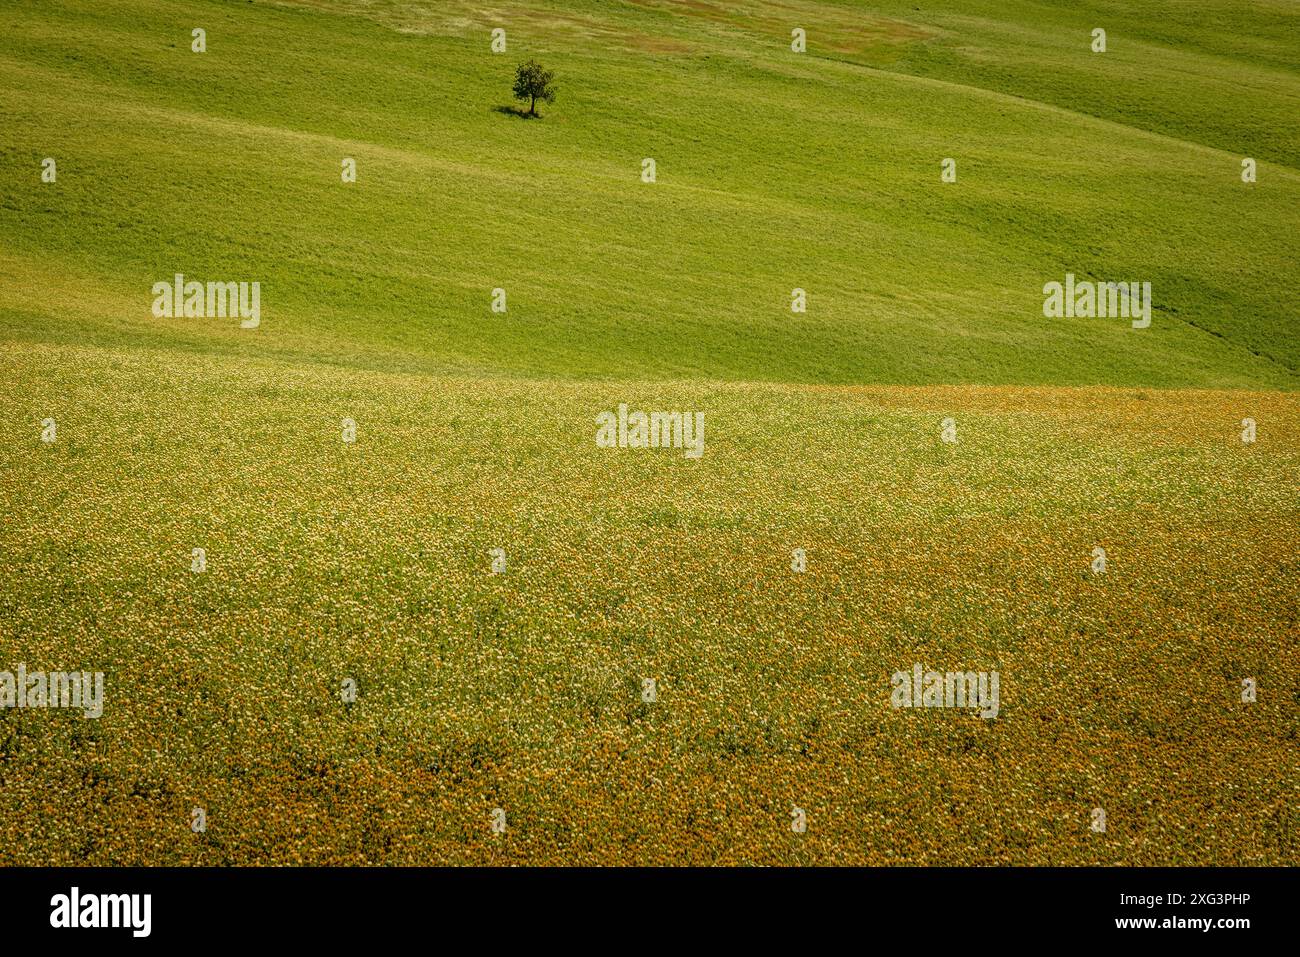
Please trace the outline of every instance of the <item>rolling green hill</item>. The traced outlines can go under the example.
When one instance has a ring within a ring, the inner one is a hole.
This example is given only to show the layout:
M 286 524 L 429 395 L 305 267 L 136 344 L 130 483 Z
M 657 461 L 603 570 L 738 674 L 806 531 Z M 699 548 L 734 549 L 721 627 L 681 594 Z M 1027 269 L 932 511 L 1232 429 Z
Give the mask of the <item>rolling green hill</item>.
M 0 13 L 0 317 L 5 335 L 25 341 L 124 343 L 350 363 L 403 370 L 584 378 L 638 377 L 813 382 L 1068 384 L 1294 388 L 1300 380 L 1300 334 L 1293 301 L 1300 250 L 1299 94 L 1294 6 L 1261 3 L 1227 24 L 1231 3 L 1193 14 L 1184 4 L 951 4 L 941 13 L 888 3 L 867 13 L 845 4 L 643 3 L 521 4 L 490 15 L 476 6 L 397 3 L 8 3 Z M 179 271 L 191 278 L 260 280 L 265 324 L 253 335 L 206 321 L 153 319 L 148 288 Z M 1153 326 L 1133 331 L 1123 320 L 1043 318 L 1042 285 L 1066 275 L 1153 284 Z M 539 122 L 504 113 L 514 64 L 531 55 L 557 70 L 561 97 Z M 1108 52 L 1090 52 L 1090 27 L 1108 26 Z M 1241 157 L 1259 160 L 1259 182 L 1241 183 Z M 489 51 L 490 28 L 507 28 L 507 54 Z M 40 184 L 40 160 L 57 158 L 58 183 Z M 489 312 L 490 290 L 507 289 L 509 313 Z M 790 52 L 792 27 L 808 30 L 808 53 Z M 192 27 L 208 30 L 207 53 L 189 51 Z M 341 158 L 357 159 L 358 182 L 340 182 Z M 808 313 L 790 313 L 793 288 L 808 291 Z M 642 158 L 657 160 L 657 183 L 639 181 Z M 957 160 L 958 182 L 940 182 L 942 158 Z
M 1300 396 L 1300 108 L 1296 3 L 707 0 L 610 2 L 5 0 L 0 18 L 0 864 L 1293 864 L 1300 862 L 1295 746 L 1300 730 Z M 1066 277 L 1152 284 L 1153 323 L 1043 316 L 1043 285 Z M 999 713 L 896 707 L 890 677 L 915 667 L 1000 674 Z M 152 287 L 180 273 L 195 281 L 260 282 L 261 320 L 154 317 Z M 620 405 L 701 416 L 704 452 L 602 447 L 595 423 Z M 3 677 L 18 667 L 104 673 L 103 715 L 9 705 Z M 557 72 L 559 99 L 530 120 L 509 99 L 515 65 L 531 56 Z M 507 53 L 490 52 L 494 27 L 507 29 Z

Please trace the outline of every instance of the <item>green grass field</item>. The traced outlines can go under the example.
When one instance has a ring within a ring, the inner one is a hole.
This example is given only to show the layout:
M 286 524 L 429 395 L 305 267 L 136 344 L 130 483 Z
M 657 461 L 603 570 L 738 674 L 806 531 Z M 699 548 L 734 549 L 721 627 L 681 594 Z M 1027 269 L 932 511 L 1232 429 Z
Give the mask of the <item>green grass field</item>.
M 468 3 L 15 0 L 0 10 L 0 668 L 104 671 L 104 716 L 0 707 L 0 864 L 668 864 L 1294 864 L 1300 861 L 1300 500 L 1300 43 L 1300 7 L 1289 2 L 857 3 L 804 0 Z M 891 708 L 891 675 L 915 664 L 1002 674 L 1000 714 Z M 705 454 L 596 447 L 596 416 L 617 407 L 705 412 Z M 1153 322 L 1043 316 L 1043 285 L 1066 277 L 1151 283 Z M 174 277 L 261 283 L 261 322 L 153 316 L 151 286 Z M 511 111 L 514 66 L 532 57 L 556 71 L 559 97 L 534 120 Z M 807 52 L 791 52 L 791 29 L 807 30 Z

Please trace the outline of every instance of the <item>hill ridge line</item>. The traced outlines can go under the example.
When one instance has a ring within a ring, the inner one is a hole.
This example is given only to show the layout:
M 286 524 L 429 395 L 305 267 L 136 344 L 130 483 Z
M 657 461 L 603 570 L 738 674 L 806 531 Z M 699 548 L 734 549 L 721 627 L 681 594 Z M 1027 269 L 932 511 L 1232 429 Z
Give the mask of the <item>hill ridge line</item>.
M 962 90 L 1033 107 L 1128 131 L 1155 139 L 1235 158 L 1245 155 L 1195 140 L 1188 140 L 1163 132 L 1043 101 L 981 86 L 876 67 L 837 57 L 815 54 L 814 59 L 835 63 L 854 69 L 928 85 L 934 85 Z M 1273 160 L 1258 160 L 1259 164 L 1277 170 L 1289 179 L 1300 181 L 1300 166 L 1293 166 Z

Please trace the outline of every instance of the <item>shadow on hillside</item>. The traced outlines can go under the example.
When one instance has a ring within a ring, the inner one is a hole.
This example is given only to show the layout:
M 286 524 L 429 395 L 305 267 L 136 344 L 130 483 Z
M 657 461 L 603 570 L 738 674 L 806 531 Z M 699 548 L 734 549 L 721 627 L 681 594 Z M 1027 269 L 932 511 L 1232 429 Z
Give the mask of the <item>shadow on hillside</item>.
M 518 118 L 527 120 L 542 119 L 541 113 L 533 114 L 519 107 L 505 105 L 493 107 L 493 111 Z

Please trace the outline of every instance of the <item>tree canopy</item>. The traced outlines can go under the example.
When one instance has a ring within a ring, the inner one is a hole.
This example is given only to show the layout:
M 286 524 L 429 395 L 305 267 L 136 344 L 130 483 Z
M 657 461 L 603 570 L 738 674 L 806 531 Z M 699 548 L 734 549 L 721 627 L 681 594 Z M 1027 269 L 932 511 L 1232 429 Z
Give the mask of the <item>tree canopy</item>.
M 531 60 L 519 65 L 516 71 L 513 92 L 516 99 L 530 101 L 529 115 L 537 115 L 536 104 L 539 100 L 548 103 L 554 103 L 556 93 L 553 85 L 554 75 L 553 71 L 547 70 L 535 61 Z

